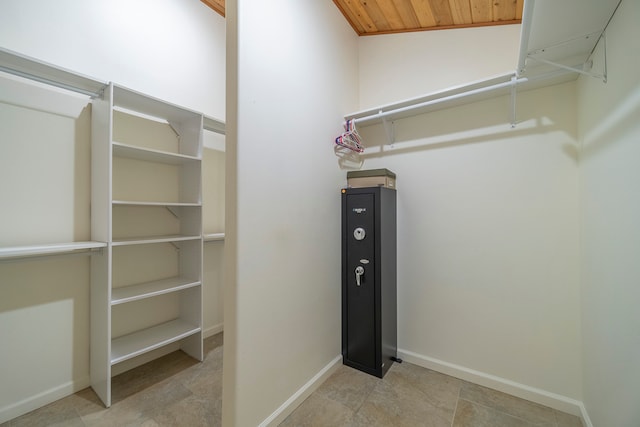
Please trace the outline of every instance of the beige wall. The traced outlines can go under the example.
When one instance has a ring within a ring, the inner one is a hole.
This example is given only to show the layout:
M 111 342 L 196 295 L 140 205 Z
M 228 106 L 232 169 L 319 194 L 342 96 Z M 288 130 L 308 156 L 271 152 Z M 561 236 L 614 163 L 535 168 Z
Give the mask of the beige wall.
M 513 72 L 516 66 L 520 37 L 520 25 L 503 25 L 490 27 L 418 32 L 362 37 L 358 38 L 359 78 L 359 108 L 366 109 L 387 103 L 408 99 L 493 76 Z
M 398 174 L 398 344 L 405 359 L 576 413 L 581 398 L 579 261 L 578 174 L 575 83 L 571 83 L 517 94 L 518 125 L 512 130 L 509 123 L 510 105 L 508 96 L 395 121 L 396 144 L 388 145 L 382 125 L 359 129 L 367 147 L 363 168 L 388 168 Z M 406 87 L 424 87 L 424 81 L 442 82 L 443 74 L 454 80 L 458 64 L 452 58 L 444 57 L 431 45 L 473 46 L 477 38 L 490 47 L 493 36 L 498 46 L 516 28 L 509 26 L 494 28 L 490 34 L 473 29 L 430 36 L 431 32 L 421 34 L 421 58 L 439 58 L 438 67 L 413 68 L 412 60 L 389 62 L 380 53 L 368 55 L 368 48 L 360 52 L 361 101 L 380 93 L 378 82 L 383 76 L 388 82 L 384 97 L 406 97 Z M 459 84 L 488 77 L 487 72 L 498 64 L 507 72 L 515 70 L 517 49 L 486 50 L 477 59 L 477 68 L 462 67 Z M 376 42 L 388 51 L 401 50 L 405 40 L 399 38 Z
M 581 151 L 581 219 L 583 231 L 581 267 L 584 375 L 584 403 L 594 426 L 609 426 L 632 427 L 640 424 L 640 409 L 637 402 L 640 391 L 640 370 L 637 365 L 640 358 L 640 311 L 637 306 L 640 296 L 640 266 L 638 262 L 640 251 L 640 193 L 638 189 L 640 148 L 640 46 L 637 42 L 640 32 L 637 24 L 640 17 L 640 3 L 636 1 L 623 1 L 606 31 L 608 80 L 606 84 L 597 79 L 584 77 L 579 80 L 578 104 Z M 602 70 L 603 45 L 596 52 L 594 71 Z
M 317 374 L 335 361 L 340 352 L 340 189 L 344 174 L 333 152 L 333 140 L 342 127 L 342 114 L 356 107 L 357 79 L 356 36 L 332 2 L 305 1 L 227 2 L 227 19 L 229 46 L 228 98 L 227 189 L 233 200 L 227 205 L 228 258 L 225 300 L 225 335 L 223 413 L 225 425 L 252 426 L 278 418 L 284 406 Z

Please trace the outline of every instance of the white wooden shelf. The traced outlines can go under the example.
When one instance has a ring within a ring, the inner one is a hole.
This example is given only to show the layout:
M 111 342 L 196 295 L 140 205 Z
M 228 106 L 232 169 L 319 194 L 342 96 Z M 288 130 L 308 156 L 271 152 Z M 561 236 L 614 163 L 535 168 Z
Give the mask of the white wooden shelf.
M 201 206 L 201 203 L 179 202 L 159 202 L 155 201 L 151 202 L 145 201 L 133 201 L 117 200 L 113 200 L 112 203 L 115 206 L 142 206 L 173 207 L 178 207 L 182 206 L 191 207 L 197 207 Z
M 175 277 L 156 281 L 148 282 L 116 288 L 112 289 L 112 297 L 111 306 L 130 302 L 138 300 L 178 291 L 201 285 L 200 281 L 182 277 Z
M 30 245 L 0 248 L 0 259 L 20 258 L 34 256 L 59 254 L 71 252 L 88 250 L 98 248 L 102 248 L 107 246 L 107 244 L 102 242 L 88 241 L 76 242 L 51 244 L 37 245 Z
M 111 364 L 113 365 L 140 355 L 185 338 L 197 333 L 202 329 L 199 326 L 191 324 L 181 319 L 177 319 L 146 329 L 141 330 L 112 340 L 111 347 Z
M 225 233 L 208 233 L 210 234 L 205 234 L 203 235 L 204 239 L 205 242 L 218 241 L 224 241 L 225 237 Z
M 114 239 L 111 246 L 116 246 L 137 245 L 141 244 L 164 243 L 178 242 L 181 241 L 197 240 L 201 239 L 201 235 L 165 235 L 161 236 L 135 237 L 122 238 Z
M 198 157 L 182 154 L 174 153 L 151 149 L 134 146 L 117 142 L 113 142 L 112 144 L 114 156 L 119 157 L 151 162 L 162 163 L 166 164 L 179 165 L 191 162 L 199 162 L 202 160 Z

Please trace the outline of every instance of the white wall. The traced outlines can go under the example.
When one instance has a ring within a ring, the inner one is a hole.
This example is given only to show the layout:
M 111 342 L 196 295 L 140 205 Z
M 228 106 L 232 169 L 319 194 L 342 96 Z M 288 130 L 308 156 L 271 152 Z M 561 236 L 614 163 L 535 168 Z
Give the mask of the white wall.
M 44 2 L 36 0 L 25 0 L 17 2 L 4 1 L 0 6 L 0 46 L 101 80 L 113 82 L 224 120 L 225 77 L 225 19 L 197 0 L 86 0 L 64 0 L 53 2 Z
M 223 396 L 225 425 L 254 426 L 283 414 L 277 410 L 320 371 L 336 360 L 340 349 L 340 190 L 344 177 L 333 151 L 333 141 L 342 124 L 342 114 L 357 107 L 357 38 L 336 7 L 330 2 L 287 0 L 252 2 L 239 0 L 227 2 L 229 58 L 228 159 L 227 191 L 235 189 L 236 205 L 227 203 L 228 300 L 225 296 L 225 355 Z
M 640 266 L 637 261 L 640 250 L 640 193 L 638 189 L 640 148 L 640 47 L 637 42 L 640 34 L 637 23 L 640 18 L 640 3 L 636 1 L 623 1 L 606 31 L 608 80 L 606 84 L 594 78 L 581 78 L 579 82 L 579 124 L 581 149 L 581 173 L 583 237 L 582 244 L 582 303 L 584 375 L 584 403 L 594 426 L 611 426 L 630 427 L 640 425 L 640 408 L 637 403 L 640 392 L 640 311 L 637 306 L 640 296 Z M 594 70 L 601 70 L 602 62 L 594 64 Z M 601 59 L 602 45 L 595 56 Z
M 28 0 L 19 2 L 3 2 L 0 6 L 0 46 L 88 75 L 117 82 L 134 89 L 218 117 L 225 117 L 225 20 L 197 0 L 167 0 L 154 2 L 94 1 L 67 0 L 53 4 Z M 90 240 L 90 111 L 87 99 L 0 75 L 0 195 L 4 201 L 0 216 L 0 246 Z M 17 387 L 0 387 L 0 423 L 88 385 L 89 311 L 89 257 L 56 257 L 45 260 L 0 263 L 0 377 Z M 224 242 L 205 244 L 204 290 L 204 333 L 214 333 L 222 328 L 221 272 Z M 208 180 L 204 187 L 205 232 L 220 232 L 224 226 L 219 190 L 224 184 L 219 170 L 224 158 L 213 142 L 204 154 L 203 168 Z M 47 358 L 42 357 L 41 348 L 47 348 Z
M 407 360 L 457 375 L 574 412 L 581 393 L 578 227 L 578 173 L 574 82 L 519 94 L 517 108 L 519 123 L 515 129 L 509 128 L 509 98 L 503 97 L 396 121 L 396 145 L 388 147 L 382 125 L 359 129 L 368 147 L 363 169 L 386 167 L 398 174 L 398 345 Z M 363 59 L 361 54 L 361 100 L 380 90 L 378 84 L 369 87 L 366 82 L 380 80 L 377 70 L 386 69 L 384 78 L 402 74 L 407 66 L 398 59 L 394 71 L 381 54 Z M 410 76 L 402 85 L 420 87 L 424 80 L 438 79 L 443 74 L 455 74 L 456 65 L 424 49 L 425 57 L 439 57 L 438 66 Z M 485 77 L 482 61 L 508 63 L 515 69 L 517 51 L 510 56 L 500 51 L 485 51 L 477 67 L 478 76 L 466 78 L 473 81 Z M 447 44 L 446 35 L 451 34 L 453 43 L 467 45 L 459 32 L 442 32 L 437 43 Z M 402 87 L 397 88 L 397 99 L 408 96 Z M 400 44 L 394 49 L 389 39 L 387 51 L 401 50 Z M 476 38 L 474 30 L 465 35 Z
M 431 31 L 360 37 L 358 42 L 360 75 L 359 81 L 360 99 L 360 108 L 365 109 L 410 98 L 497 75 L 513 72 L 516 68 L 520 37 L 520 25 L 505 25 L 498 26 L 440 31 Z

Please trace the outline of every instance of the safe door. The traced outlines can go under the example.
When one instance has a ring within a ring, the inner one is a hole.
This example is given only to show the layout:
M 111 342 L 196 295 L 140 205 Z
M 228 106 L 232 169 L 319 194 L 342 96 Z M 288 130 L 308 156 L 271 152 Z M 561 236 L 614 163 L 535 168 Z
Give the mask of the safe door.
M 343 235 L 342 248 L 342 343 L 343 363 L 347 365 L 379 377 L 384 375 L 395 358 L 397 349 L 396 343 L 395 224 L 395 190 L 378 187 L 344 189 L 342 195 L 342 231 Z
M 346 302 L 347 306 L 346 319 L 346 357 L 352 362 L 372 369 L 376 368 L 376 323 L 375 308 L 376 303 L 375 286 L 375 249 L 374 194 L 354 194 L 347 196 L 346 221 L 347 226 L 346 247 Z

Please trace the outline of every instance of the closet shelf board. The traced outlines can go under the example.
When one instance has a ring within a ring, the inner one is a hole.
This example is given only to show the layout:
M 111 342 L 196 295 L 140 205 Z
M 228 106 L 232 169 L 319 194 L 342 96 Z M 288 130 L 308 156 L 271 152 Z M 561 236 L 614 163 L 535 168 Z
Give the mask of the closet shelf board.
M 128 110 L 135 111 L 172 122 L 180 122 L 194 120 L 199 120 L 202 124 L 202 114 L 196 112 L 188 109 L 156 98 L 119 85 L 114 84 L 113 88 L 114 102 L 114 108 L 120 107 Z
M 113 142 L 112 144 L 114 156 L 150 162 L 161 163 L 175 165 L 179 165 L 191 162 L 198 162 L 202 161 L 199 157 L 144 148 L 117 142 Z
M 140 244 L 163 243 L 167 243 L 183 241 L 198 240 L 202 239 L 200 235 L 193 236 L 189 235 L 166 235 L 164 236 L 134 237 L 124 238 L 117 239 L 112 242 L 112 246 L 117 246 L 136 245 Z
M 4 259 L 25 257 L 61 253 L 107 247 L 107 244 L 102 242 L 88 241 L 84 242 L 78 242 L 62 243 L 38 245 L 30 245 L 0 248 L 0 259 Z
M 138 300 L 178 291 L 201 285 L 201 282 L 193 279 L 182 277 L 174 277 L 165 279 L 116 288 L 112 289 L 112 297 L 111 306 L 130 302 Z
M 188 207 L 200 207 L 202 203 L 197 203 L 165 202 L 156 202 L 136 201 L 114 200 L 111 203 L 115 206 L 142 206 L 173 207 L 179 207 L 183 206 Z
M 175 342 L 197 333 L 202 329 L 197 326 L 180 319 L 176 319 L 147 329 L 146 329 L 114 339 L 112 340 L 111 353 L 111 364 L 113 365 Z

